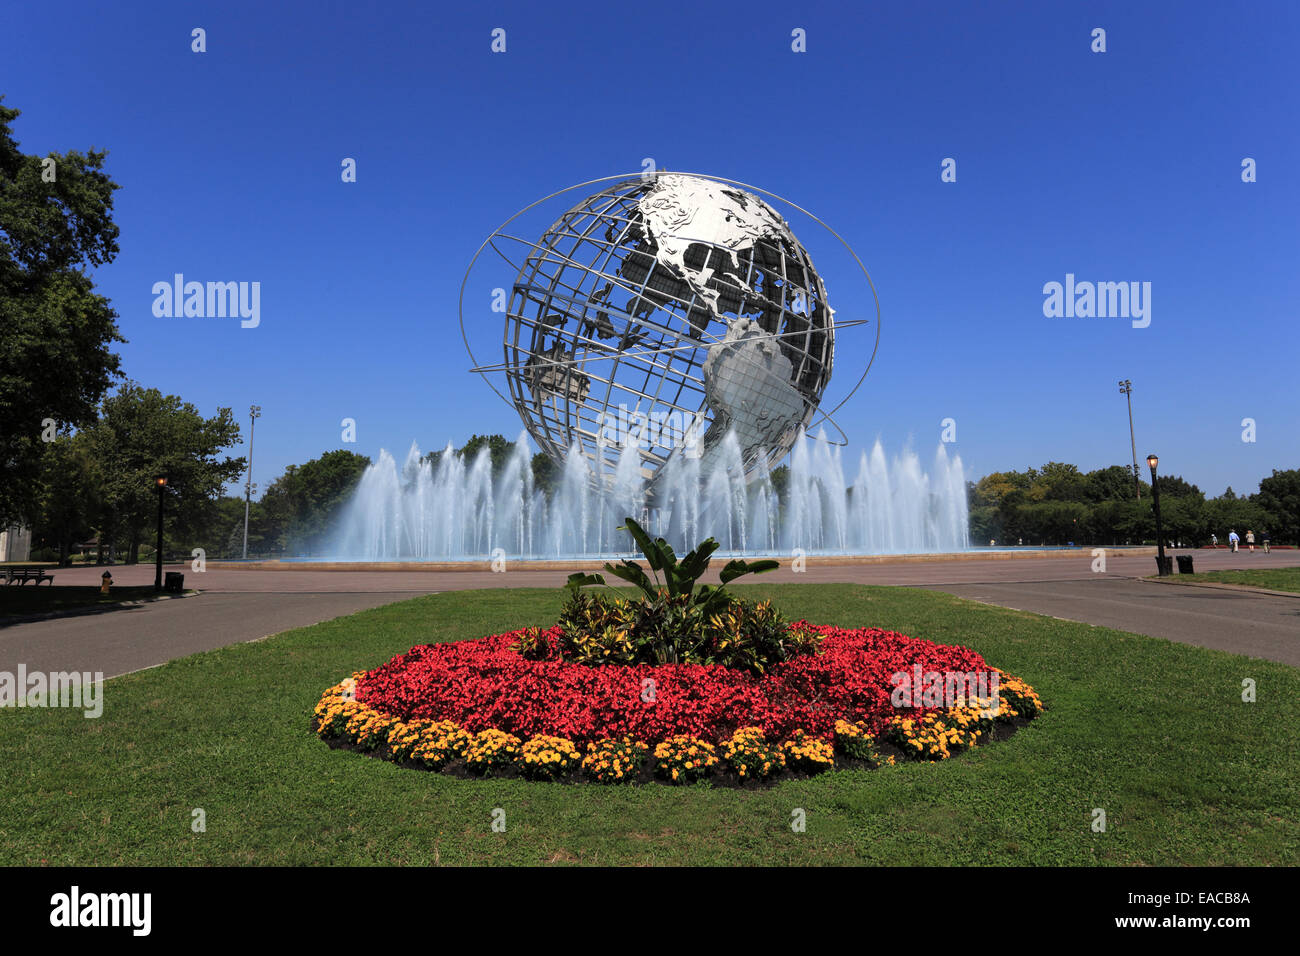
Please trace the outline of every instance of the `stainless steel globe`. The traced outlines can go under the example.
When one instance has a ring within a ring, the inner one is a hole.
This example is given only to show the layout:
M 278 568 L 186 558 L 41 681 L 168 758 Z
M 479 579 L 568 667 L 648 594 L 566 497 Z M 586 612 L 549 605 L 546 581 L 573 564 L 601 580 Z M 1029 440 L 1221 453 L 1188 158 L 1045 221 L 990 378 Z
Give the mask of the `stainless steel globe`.
M 818 407 L 832 373 L 835 325 L 821 277 L 784 218 L 762 199 L 732 184 L 699 176 L 663 172 L 616 183 L 575 205 L 529 248 L 511 288 L 506 317 L 503 366 L 511 397 L 529 433 L 541 448 L 559 461 L 572 448 L 579 448 L 597 478 L 611 479 L 635 446 L 640 480 L 650 484 L 674 455 L 709 460 L 729 432 L 734 434 L 747 473 L 783 459 Z

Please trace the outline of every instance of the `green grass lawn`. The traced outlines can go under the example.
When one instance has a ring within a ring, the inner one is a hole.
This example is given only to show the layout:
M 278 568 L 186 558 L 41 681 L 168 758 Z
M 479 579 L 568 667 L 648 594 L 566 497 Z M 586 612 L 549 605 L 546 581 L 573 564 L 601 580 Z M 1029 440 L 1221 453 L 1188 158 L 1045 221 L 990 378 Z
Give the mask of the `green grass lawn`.
M 774 598 L 790 616 L 847 626 L 880 625 L 941 642 L 966 644 L 1035 686 L 1051 709 L 1015 736 L 940 764 L 906 764 L 873 772 L 845 771 L 762 790 L 538 784 L 517 780 L 463 780 L 411 770 L 324 745 L 308 729 L 308 713 L 323 689 L 358 668 L 370 668 L 415 644 L 471 637 L 555 619 L 561 597 L 557 591 L 497 590 L 431 595 L 179 661 L 108 682 L 103 717 L 90 721 L 73 710 L 0 710 L 0 864 L 798 864 L 1295 865 L 1300 857 L 1300 751 L 1293 738 L 1300 721 L 1300 669 L 974 603 L 922 590 L 835 585 L 753 585 L 735 590 Z M 1258 703 L 1241 702 L 1242 678 L 1257 681 Z M 1107 813 L 1107 832 L 1091 832 L 1094 807 Z M 491 832 L 494 807 L 506 812 L 506 833 Z M 206 811 L 206 833 L 190 830 L 194 808 Z M 806 811 L 806 833 L 791 832 L 794 810 Z
M 5 584 L 0 580 L 0 617 L 29 615 L 138 601 L 152 601 L 162 596 L 151 586 L 113 586 L 108 595 L 101 594 L 99 586 L 60 586 L 56 580 L 53 584 L 47 583 Z
M 1288 591 L 1300 593 L 1300 567 L 1285 567 L 1283 568 L 1232 570 L 1218 571 L 1186 575 L 1175 575 L 1166 579 L 1178 583 L 1211 582 L 1245 585 L 1273 590 Z

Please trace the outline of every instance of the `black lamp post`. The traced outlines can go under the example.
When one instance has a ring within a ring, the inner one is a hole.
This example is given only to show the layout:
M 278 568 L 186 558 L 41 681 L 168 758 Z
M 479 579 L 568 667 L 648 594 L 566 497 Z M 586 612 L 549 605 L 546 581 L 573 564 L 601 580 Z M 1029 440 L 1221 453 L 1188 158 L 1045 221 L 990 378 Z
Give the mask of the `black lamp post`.
M 158 519 L 157 526 L 156 561 L 155 590 L 162 590 L 163 584 L 163 515 L 165 490 L 168 480 L 166 476 L 160 475 L 155 478 L 158 495 Z
M 1155 517 L 1158 552 L 1157 558 L 1158 576 L 1167 576 L 1170 572 L 1165 554 L 1158 488 L 1157 475 L 1158 457 L 1151 453 L 1146 459 L 1151 472 L 1153 504 Z

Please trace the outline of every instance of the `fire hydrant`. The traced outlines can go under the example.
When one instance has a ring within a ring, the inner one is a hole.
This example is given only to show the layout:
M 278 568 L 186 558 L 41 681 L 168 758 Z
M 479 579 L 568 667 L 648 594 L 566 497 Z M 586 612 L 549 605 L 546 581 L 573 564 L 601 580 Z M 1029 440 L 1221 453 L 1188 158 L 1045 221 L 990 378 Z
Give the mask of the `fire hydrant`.
M 110 588 L 113 582 L 110 572 L 105 571 L 102 576 L 101 589 L 101 594 L 110 594 Z

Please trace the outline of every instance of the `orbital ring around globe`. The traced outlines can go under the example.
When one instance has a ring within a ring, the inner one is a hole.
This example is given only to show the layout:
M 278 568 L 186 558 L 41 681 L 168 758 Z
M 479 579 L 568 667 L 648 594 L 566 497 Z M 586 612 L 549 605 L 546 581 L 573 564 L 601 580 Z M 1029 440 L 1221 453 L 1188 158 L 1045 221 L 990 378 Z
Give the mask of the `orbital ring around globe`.
M 737 181 L 707 174 L 690 173 L 685 175 L 722 182 L 769 196 L 804 214 L 828 231 L 848 251 L 863 273 L 871 290 L 876 311 L 877 327 L 871 355 L 860 377 L 846 395 L 830 411 L 820 410 L 822 418 L 812 424 L 827 422 L 843 434 L 842 430 L 831 418 L 858 390 L 872 367 L 878 350 L 880 331 L 880 308 L 878 295 L 869 272 L 856 253 L 843 237 L 817 216 L 793 202 L 772 192 Z M 478 361 L 469 343 L 465 329 L 463 309 L 464 291 L 473 268 L 482 252 L 490 246 L 511 266 L 516 264 L 497 250 L 493 242 L 509 224 L 532 209 L 566 193 L 589 186 L 607 182 L 616 182 L 642 178 L 641 172 L 606 177 L 581 183 L 559 190 L 528 205 L 503 222 L 480 246 L 472 258 L 462 283 L 458 305 L 462 338 L 468 354 L 477 367 Z M 513 402 L 502 394 L 485 374 L 490 368 L 474 368 L 489 386 L 503 401 L 513 406 Z
M 825 422 L 845 437 L 831 416 L 853 396 L 868 375 L 879 346 L 881 305 L 869 272 L 849 244 L 818 217 L 781 196 L 720 176 L 660 171 L 601 178 L 569 187 L 529 204 L 503 223 L 476 250 L 460 287 L 459 316 L 462 339 L 476 371 L 501 399 L 516 409 L 533 440 L 556 461 L 578 448 L 597 481 L 626 466 L 629 438 L 640 448 L 638 476 L 652 484 L 662 467 L 681 457 L 710 460 L 728 443 L 728 461 L 739 455 L 746 472 L 772 467 L 788 453 L 799 435 Z M 820 273 L 784 218 L 758 192 L 811 218 L 834 236 L 863 271 L 875 304 L 877 328 L 870 360 L 851 390 L 829 412 L 820 408 L 833 366 L 835 333 L 868 320 L 835 321 Z M 504 363 L 481 366 L 470 343 L 464 320 L 464 292 L 479 257 L 489 246 L 515 273 L 505 311 Z M 535 242 L 505 232 L 519 216 L 565 193 L 609 183 L 561 215 Z M 497 245 L 508 241 L 527 249 L 521 263 Z M 509 399 L 487 375 L 505 371 Z

